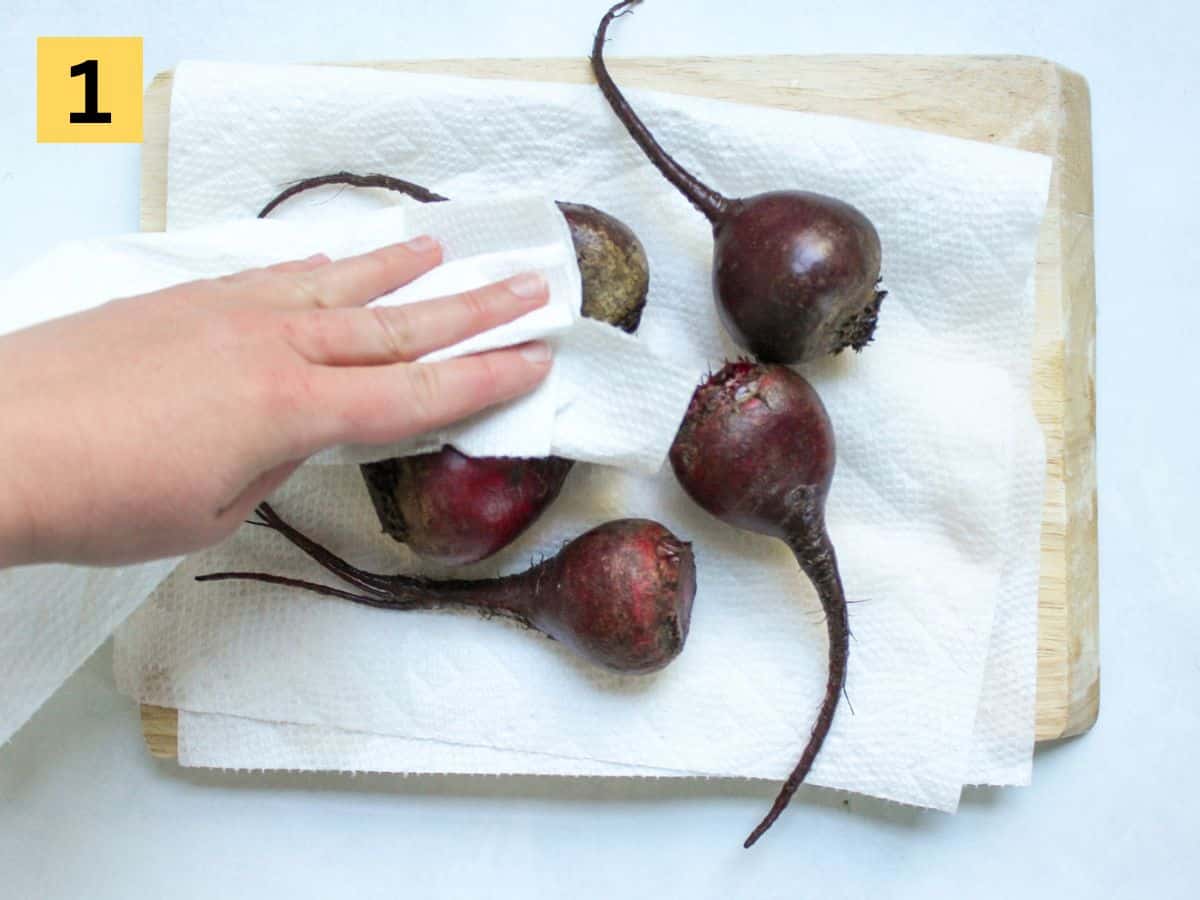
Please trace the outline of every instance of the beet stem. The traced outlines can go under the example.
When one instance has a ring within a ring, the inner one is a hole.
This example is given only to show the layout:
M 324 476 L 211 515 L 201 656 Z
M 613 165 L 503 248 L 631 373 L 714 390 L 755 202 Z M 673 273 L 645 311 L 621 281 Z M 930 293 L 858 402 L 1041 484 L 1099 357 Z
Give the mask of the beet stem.
M 531 589 L 535 597 L 540 588 L 541 570 L 536 568 L 521 575 L 479 580 L 448 579 L 438 580 L 402 575 L 384 575 L 368 572 L 350 564 L 287 523 L 268 503 L 264 502 L 256 510 L 263 521 L 253 523 L 276 531 L 329 572 L 365 592 L 357 594 L 308 581 L 260 572 L 218 572 L 196 576 L 195 581 L 250 580 L 297 588 L 378 608 L 407 610 L 464 607 L 511 618 L 531 628 L 528 593 Z
M 789 544 L 801 568 L 813 583 L 825 612 L 829 645 L 828 658 L 828 676 L 825 694 L 808 742 L 799 761 L 782 787 L 769 812 L 745 841 L 744 847 L 749 848 L 774 824 L 808 774 L 831 728 L 839 699 L 845 687 L 849 649 L 848 611 L 833 546 L 826 529 L 820 504 L 808 494 L 797 500 L 798 512 L 793 522 L 786 523 Z
M 228 571 L 195 576 L 195 581 L 202 582 L 229 580 L 250 580 L 302 589 L 321 594 L 370 605 L 381 606 L 389 605 L 371 596 L 355 594 L 339 589 L 304 580 L 258 572 Z
M 591 57 L 591 64 L 598 85 L 617 117 L 648 158 L 669 182 L 673 185 L 714 225 L 724 218 L 730 205 L 729 199 L 708 187 L 685 169 L 664 150 L 632 108 L 610 75 L 603 58 L 603 51 L 609 25 L 616 18 L 630 12 L 642 0 L 624 0 L 611 8 L 602 19 L 595 36 Z
M 292 184 L 265 205 L 256 217 L 264 218 L 285 201 L 305 191 L 319 187 L 333 184 L 372 188 L 380 188 L 400 192 L 422 203 L 441 202 L 449 199 L 412 182 L 382 174 L 372 174 L 362 175 L 343 171 L 337 173 L 300 180 Z
M 388 596 L 394 580 L 388 576 L 372 573 L 351 565 L 284 521 L 268 502 L 262 502 L 256 510 L 262 521 L 258 524 L 277 532 L 328 571 L 356 587 L 373 594 Z

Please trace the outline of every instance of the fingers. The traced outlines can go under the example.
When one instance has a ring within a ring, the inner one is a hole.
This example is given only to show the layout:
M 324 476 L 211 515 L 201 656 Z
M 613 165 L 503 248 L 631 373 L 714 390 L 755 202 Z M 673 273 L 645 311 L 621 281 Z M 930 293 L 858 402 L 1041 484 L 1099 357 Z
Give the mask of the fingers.
M 258 280 L 264 276 L 306 272 L 330 263 L 330 258 L 321 252 L 303 259 L 290 260 L 263 267 L 251 268 L 225 276 L 219 280 L 227 285 L 234 286 L 242 286 L 251 281 Z
M 308 444 L 308 452 L 341 443 L 385 444 L 436 429 L 523 394 L 537 386 L 550 371 L 552 359 L 550 348 L 539 341 L 517 347 L 427 364 L 401 364 L 364 367 L 322 367 L 313 370 L 309 387 L 313 401 L 302 426 L 310 429 L 301 444 Z
M 324 365 L 373 365 L 409 361 L 515 319 L 544 305 L 548 299 L 548 288 L 544 278 L 534 273 L 526 273 L 479 289 L 450 297 L 400 306 L 308 311 L 290 316 L 286 326 L 289 343 L 308 361 Z
M 272 274 L 283 274 L 310 271 L 324 265 L 331 263 L 331 259 L 323 253 L 318 253 L 304 259 L 278 263 L 267 267 L 261 271 Z
M 394 244 L 360 255 L 346 258 L 305 271 L 285 273 L 281 279 L 282 295 L 289 305 L 296 308 L 327 309 L 362 306 L 374 299 L 405 285 L 441 263 L 441 247 L 435 240 L 427 236 L 422 236 L 401 244 Z

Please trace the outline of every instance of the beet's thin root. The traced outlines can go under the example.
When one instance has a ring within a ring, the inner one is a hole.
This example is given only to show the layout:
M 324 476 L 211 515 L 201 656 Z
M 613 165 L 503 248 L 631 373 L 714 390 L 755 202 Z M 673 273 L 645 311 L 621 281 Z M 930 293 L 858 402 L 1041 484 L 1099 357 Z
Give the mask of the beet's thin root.
M 780 790 L 769 812 L 743 843 L 747 850 L 774 824 L 808 774 L 831 728 L 840 695 L 844 694 L 849 648 L 848 611 L 832 543 L 828 537 L 819 508 L 804 503 L 801 517 L 805 522 L 798 528 L 793 528 L 788 543 L 802 568 L 817 590 L 825 613 L 829 647 L 828 677 L 824 697 L 807 744 L 799 761 Z

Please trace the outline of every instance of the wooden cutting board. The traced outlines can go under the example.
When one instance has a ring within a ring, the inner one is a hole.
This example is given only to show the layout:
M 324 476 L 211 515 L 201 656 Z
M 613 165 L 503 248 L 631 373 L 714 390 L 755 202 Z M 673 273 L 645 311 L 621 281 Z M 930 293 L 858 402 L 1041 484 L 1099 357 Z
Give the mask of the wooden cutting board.
M 615 59 L 610 66 L 622 86 L 649 88 L 760 105 L 846 116 L 1020 148 L 1054 156 L 1050 197 L 1037 251 L 1033 403 L 1046 438 L 1048 456 L 1042 524 L 1036 731 L 1039 742 L 1087 731 L 1097 718 L 1099 697 L 1097 526 L 1095 453 L 1093 204 L 1089 93 L 1083 77 L 1049 62 L 1026 57 L 776 56 L 756 57 Z M 172 74 L 157 74 L 146 93 L 142 178 L 141 229 L 165 229 L 167 142 Z M 476 77 L 575 82 L 592 81 L 586 59 L 396 61 L 360 64 L 382 69 Z M 176 710 L 145 706 L 142 711 L 143 731 L 151 753 L 164 758 L 176 755 Z M 329 160 L 329 171 L 341 169 L 341 160 Z

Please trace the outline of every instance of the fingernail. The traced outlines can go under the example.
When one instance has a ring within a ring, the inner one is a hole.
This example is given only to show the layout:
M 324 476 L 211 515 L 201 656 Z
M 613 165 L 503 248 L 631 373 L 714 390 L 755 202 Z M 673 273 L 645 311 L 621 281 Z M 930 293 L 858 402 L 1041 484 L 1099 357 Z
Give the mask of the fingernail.
M 421 235 L 406 242 L 405 247 L 411 251 L 416 253 L 423 254 L 431 252 L 438 247 L 438 242 L 432 237 L 428 235 Z
M 303 261 L 307 263 L 320 263 L 322 264 L 330 262 L 330 258 L 324 253 L 315 253 Z
M 552 356 L 552 351 L 550 347 L 547 343 L 540 341 L 536 341 L 525 344 L 519 350 L 521 356 L 528 362 L 536 364 L 543 364 L 550 360 Z
M 548 286 L 545 279 L 538 273 L 529 272 L 517 275 L 507 280 L 505 284 L 509 291 L 519 297 L 526 299 L 541 299 L 546 297 L 548 293 Z

